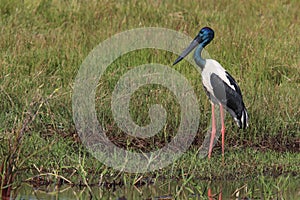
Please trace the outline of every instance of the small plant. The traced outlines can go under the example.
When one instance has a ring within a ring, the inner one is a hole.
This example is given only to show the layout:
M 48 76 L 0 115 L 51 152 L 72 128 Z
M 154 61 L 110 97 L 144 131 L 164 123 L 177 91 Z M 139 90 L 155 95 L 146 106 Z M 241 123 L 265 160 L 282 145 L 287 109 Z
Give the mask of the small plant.
M 43 148 L 35 152 L 31 152 L 31 154 L 24 158 L 20 158 L 21 151 L 24 147 L 23 142 L 24 137 L 30 126 L 30 125 L 35 119 L 44 103 L 52 97 L 56 91 L 55 91 L 45 99 L 41 98 L 42 97 L 37 97 L 30 103 L 28 111 L 24 112 L 24 117 L 21 124 L 20 122 L 12 132 L 12 137 L 8 139 L 8 155 L 4 157 L 0 167 L 0 175 L 1 173 L 0 182 L 1 183 L 0 188 L 2 197 L 9 197 L 12 189 L 15 178 L 17 174 L 18 169 L 22 166 L 25 160 L 36 155 L 36 153 L 42 151 L 52 145 L 54 143 L 50 143 L 50 145 Z

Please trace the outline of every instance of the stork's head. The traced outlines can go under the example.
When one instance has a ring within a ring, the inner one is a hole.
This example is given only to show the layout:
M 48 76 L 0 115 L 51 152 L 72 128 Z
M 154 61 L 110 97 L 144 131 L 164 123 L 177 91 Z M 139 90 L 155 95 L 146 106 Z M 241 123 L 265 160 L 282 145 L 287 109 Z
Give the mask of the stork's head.
M 177 64 L 179 62 L 193 50 L 196 46 L 200 45 L 204 48 L 207 45 L 213 40 L 214 36 L 214 32 L 211 28 L 207 27 L 203 27 L 199 32 L 198 34 L 190 44 L 181 54 L 175 61 L 173 65 Z
M 207 27 L 205 27 L 201 29 L 198 35 L 197 37 L 196 35 L 196 39 L 198 37 L 200 38 L 200 42 L 198 43 L 202 44 L 203 48 L 204 47 L 212 41 L 214 37 L 214 32 L 211 28 Z

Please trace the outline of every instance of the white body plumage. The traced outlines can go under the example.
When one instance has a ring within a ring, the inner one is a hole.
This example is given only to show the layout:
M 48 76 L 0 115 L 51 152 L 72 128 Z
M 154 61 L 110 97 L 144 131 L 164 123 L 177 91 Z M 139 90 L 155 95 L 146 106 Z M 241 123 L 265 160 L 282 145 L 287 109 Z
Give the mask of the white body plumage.
M 204 86 L 211 95 L 213 95 L 214 94 L 213 89 L 213 85 L 212 87 L 210 78 L 212 74 L 216 74 L 219 77 L 230 87 L 234 90 L 236 90 L 235 89 L 234 85 L 231 84 L 229 80 L 226 76 L 226 71 L 220 64 L 220 63 L 215 60 L 211 59 L 205 59 L 206 62 L 201 74 L 202 78 L 202 82 Z

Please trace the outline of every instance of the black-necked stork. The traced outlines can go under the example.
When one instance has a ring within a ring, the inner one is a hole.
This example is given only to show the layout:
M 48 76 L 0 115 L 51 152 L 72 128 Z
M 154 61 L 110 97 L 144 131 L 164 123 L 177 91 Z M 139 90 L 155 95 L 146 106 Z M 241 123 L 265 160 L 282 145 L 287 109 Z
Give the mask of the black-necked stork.
M 214 114 L 215 104 L 218 104 L 220 107 L 221 125 L 222 143 L 222 155 L 224 158 L 224 142 L 225 136 L 224 113 L 224 108 L 227 110 L 236 122 L 239 128 L 245 129 L 248 125 L 248 114 L 244 104 L 241 91 L 237 83 L 231 75 L 216 61 L 212 59 L 205 59 L 201 57 L 201 53 L 204 47 L 212 41 L 214 37 L 214 31 L 208 27 L 203 27 L 193 41 L 191 43 L 182 53 L 175 61 L 173 65 L 177 64 L 179 62 L 193 50 L 198 45 L 194 53 L 194 59 L 196 63 L 201 69 L 202 82 L 205 90 L 211 102 L 212 106 L 212 126 L 210 142 L 208 156 L 210 159 L 214 140 L 216 132 L 216 123 Z

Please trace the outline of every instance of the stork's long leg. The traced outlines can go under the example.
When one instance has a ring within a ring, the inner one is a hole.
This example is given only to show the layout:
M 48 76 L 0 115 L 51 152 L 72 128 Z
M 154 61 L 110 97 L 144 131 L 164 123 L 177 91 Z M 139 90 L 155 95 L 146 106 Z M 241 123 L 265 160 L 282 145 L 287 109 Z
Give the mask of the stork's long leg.
M 213 199 L 211 192 L 211 188 L 209 188 L 208 191 L 208 199 L 211 200 Z
M 212 102 L 212 127 L 210 141 L 208 156 L 209 159 L 211 156 L 213 144 L 215 136 L 216 130 L 215 114 L 214 112 L 215 108 L 214 106 L 215 106 Z
M 220 104 L 220 110 L 221 122 L 221 126 L 222 142 L 222 156 L 224 159 L 224 152 L 225 136 L 225 130 L 224 115 L 224 111 L 223 106 L 224 105 Z
M 216 196 L 212 194 L 211 189 L 212 188 L 208 188 L 208 199 L 211 200 L 215 199 L 214 196 Z M 218 196 L 218 200 L 222 200 L 222 188 L 221 191 L 220 191 Z

